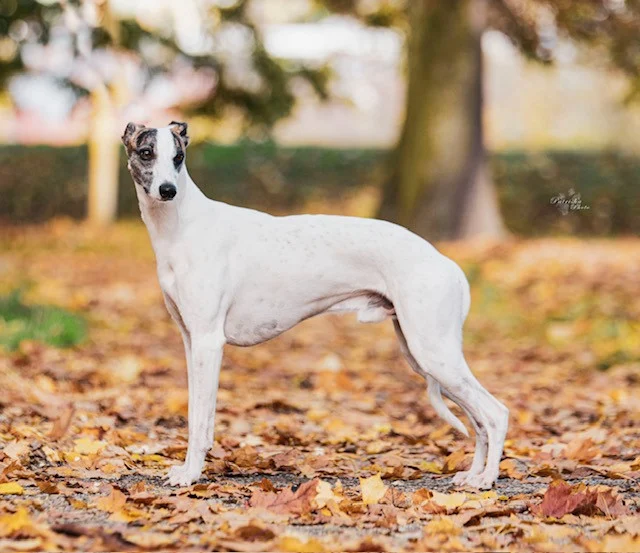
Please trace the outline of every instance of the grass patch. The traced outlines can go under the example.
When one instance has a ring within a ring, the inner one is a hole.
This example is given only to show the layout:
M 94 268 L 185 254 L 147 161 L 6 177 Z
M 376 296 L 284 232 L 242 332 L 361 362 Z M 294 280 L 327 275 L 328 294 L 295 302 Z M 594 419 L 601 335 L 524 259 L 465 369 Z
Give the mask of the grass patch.
M 31 306 L 23 303 L 19 291 L 15 291 L 7 296 L 0 296 L 0 346 L 11 351 L 17 349 L 23 340 L 36 340 L 55 347 L 70 347 L 79 343 L 85 339 L 87 332 L 87 325 L 83 318 L 57 307 L 47 306 Z

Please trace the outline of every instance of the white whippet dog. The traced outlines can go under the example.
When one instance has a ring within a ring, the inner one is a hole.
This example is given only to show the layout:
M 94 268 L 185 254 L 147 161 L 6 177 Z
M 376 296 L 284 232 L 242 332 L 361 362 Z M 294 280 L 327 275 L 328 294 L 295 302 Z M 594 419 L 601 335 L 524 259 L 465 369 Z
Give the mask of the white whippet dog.
M 212 446 L 219 374 L 224 344 L 248 346 L 267 341 L 312 316 L 326 312 L 355 311 L 360 322 L 379 322 L 389 317 L 393 320 L 402 350 L 411 367 L 427 380 L 430 398 L 437 413 L 454 428 L 468 436 L 466 428 L 445 405 L 441 393 L 457 404 L 467 415 L 476 433 L 476 449 L 470 470 L 454 476 L 454 484 L 487 489 L 497 480 L 508 420 L 508 410 L 480 385 L 470 370 L 462 353 L 462 329 L 470 304 L 469 285 L 461 269 L 424 240 L 402 227 L 383 221 L 339 216 L 307 215 L 279 217 L 210 200 L 198 189 L 185 168 L 185 150 L 188 143 L 187 124 L 174 122 L 165 128 L 151 128 L 129 123 L 123 137 L 143 219 L 147 227 L 156 256 L 159 281 L 167 308 L 182 332 L 188 371 L 188 447 L 185 464 L 172 467 L 168 474 L 169 484 L 186 486 L 200 478 L 208 449 Z

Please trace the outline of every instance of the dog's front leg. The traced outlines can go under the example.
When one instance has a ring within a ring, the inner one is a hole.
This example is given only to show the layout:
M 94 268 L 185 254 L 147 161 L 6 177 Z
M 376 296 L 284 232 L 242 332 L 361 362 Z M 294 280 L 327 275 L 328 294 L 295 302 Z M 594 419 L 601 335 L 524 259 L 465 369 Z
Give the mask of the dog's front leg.
M 206 454 L 212 443 L 212 431 L 214 423 L 220 368 L 222 357 L 222 350 L 225 340 L 222 330 L 204 333 L 195 332 L 191 334 L 191 359 L 188 365 L 189 375 L 188 436 L 188 446 L 185 464 L 172 467 L 167 476 L 169 483 L 173 485 L 188 486 L 199 478 L 203 469 Z

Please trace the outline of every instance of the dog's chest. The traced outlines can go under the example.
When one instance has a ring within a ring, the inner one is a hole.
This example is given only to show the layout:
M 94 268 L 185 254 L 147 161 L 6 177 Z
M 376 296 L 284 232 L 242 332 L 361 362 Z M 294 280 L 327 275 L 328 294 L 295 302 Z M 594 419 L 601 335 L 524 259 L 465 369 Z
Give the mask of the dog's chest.
M 169 296 L 176 302 L 178 294 L 177 285 L 177 277 L 176 264 L 168 260 L 162 260 L 158 259 L 157 270 L 159 283 L 163 293 Z

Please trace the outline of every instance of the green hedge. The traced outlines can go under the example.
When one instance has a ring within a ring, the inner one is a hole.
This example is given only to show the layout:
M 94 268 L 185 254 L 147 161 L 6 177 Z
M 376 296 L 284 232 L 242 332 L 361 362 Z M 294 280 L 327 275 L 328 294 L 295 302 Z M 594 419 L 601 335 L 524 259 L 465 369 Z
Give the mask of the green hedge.
M 613 152 L 572 152 L 552 151 L 540 153 L 509 152 L 493 154 L 491 162 L 506 223 L 511 230 L 521 235 L 537 235 L 563 233 L 589 235 L 635 234 L 640 232 L 640 158 Z M 266 208 L 277 207 L 295 208 L 311 195 L 338 196 L 347 189 L 382 181 L 388 153 L 378 150 L 345 150 L 318 148 L 280 148 L 271 143 L 242 143 L 233 146 L 197 145 L 189 149 L 189 169 L 193 178 L 209 196 L 241 205 Z M 63 148 L 6 146 L 0 148 L 0 218 L 14 222 L 35 222 L 62 215 L 80 218 L 85 214 L 87 160 L 86 147 Z M 124 217 L 138 214 L 135 192 L 122 155 L 119 212 Z M 572 188 L 581 194 L 583 205 L 589 206 L 589 210 L 573 211 L 564 217 L 549 201 L 560 193 L 566 193 Z
M 620 234 L 640 234 L 640 158 L 613 152 L 572 152 L 554 151 L 535 154 L 518 152 L 501 153 L 492 157 L 493 175 L 498 188 L 501 206 L 508 227 L 515 233 L 529 236 L 555 233 L 604 236 Z M 571 211 L 564 217 L 550 201 L 561 192 L 567 195 L 570 189 L 581 195 L 582 205 L 589 208 L 581 211 Z

